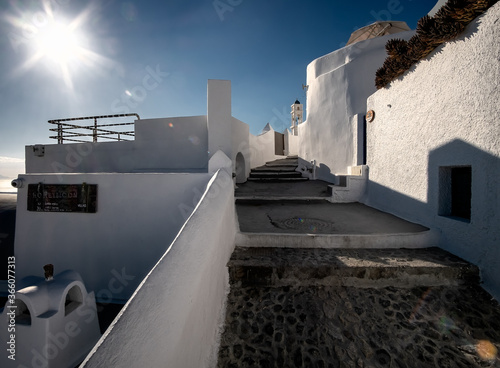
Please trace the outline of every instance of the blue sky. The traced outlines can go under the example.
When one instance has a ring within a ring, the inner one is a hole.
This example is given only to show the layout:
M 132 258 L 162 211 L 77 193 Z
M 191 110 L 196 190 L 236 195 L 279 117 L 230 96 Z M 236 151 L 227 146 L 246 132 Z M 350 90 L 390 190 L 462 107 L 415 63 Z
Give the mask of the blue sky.
M 174 1 L 63 0 L 31 1 L 2 0 L 0 4 L 0 176 L 9 177 L 22 165 L 25 145 L 56 142 L 50 138 L 47 120 L 68 117 L 136 112 L 143 118 L 198 115 L 206 115 L 206 85 L 208 79 L 229 79 L 232 83 L 232 115 L 248 124 L 252 133 L 257 134 L 269 121 L 277 131 L 288 127 L 290 105 L 297 99 L 306 102 L 301 86 L 306 80 L 306 67 L 312 60 L 342 47 L 354 30 L 378 20 L 404 20 L 414 30 L 418 19 L 431 10 L 437 0 L 327 1 L 265 0 L 196 0 Z M 72 31 L 55 31 L 61 34 L 72 33 L 72 43 L 71 53 L 65 54 L 43 39 L 55 24 L 71 27 Z

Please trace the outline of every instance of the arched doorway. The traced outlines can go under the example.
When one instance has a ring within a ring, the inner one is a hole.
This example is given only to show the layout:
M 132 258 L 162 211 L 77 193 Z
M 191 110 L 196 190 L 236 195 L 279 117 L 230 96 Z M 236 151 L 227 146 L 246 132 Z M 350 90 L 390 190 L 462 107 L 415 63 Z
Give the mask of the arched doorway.
M 240 151 L 236 156 L 235 164 L 236 182 L 237 184 L 246 182 L 246 168 L 245 161 L 244 157 Z

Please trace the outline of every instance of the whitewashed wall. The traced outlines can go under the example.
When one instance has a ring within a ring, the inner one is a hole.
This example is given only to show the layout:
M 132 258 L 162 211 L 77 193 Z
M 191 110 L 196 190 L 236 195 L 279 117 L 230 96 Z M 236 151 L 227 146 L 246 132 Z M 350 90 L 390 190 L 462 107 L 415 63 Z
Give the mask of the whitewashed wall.
M 41 157 L 34 155 L 33 146 L 27 146 L 25 152 L 27 173 L 49 173 L 53 172 L 62 173 L 122 172 L 149 171 L 206 171 L 208 163 L 208 143 L 207 116 L 194 116 L 190 117 L 182 117 L 135 120 L 135 141 L 62 144 L 56 144 L 44 145 L 45 154 Z
M 210 174 L 123 174 L 102 174 L 20 175 L 26 184 L 18 190 L 15 245 L 16 265 L 16 276 L 20 278 L 32 275 L 43 275 L 43 264 L 54 263 L 56 273 L 70 268 L 81 275 L 88 290 L 95 291 L 97 299 L 105 302 L 127 300 L 140 282 L 165 251 L 200 199 L 210 178 Z M 41 182 L 47 184 L 80 184 L 84 182 L 98 185 L 97 213 L 55 213 L 27 211 L 27 200 L 28 184 L 35 184 Z
M 376 70 L 381 66 L 386 56 L 385 43 L 392 38 L 410 38 L 414 32 L 405 32 L 367 40 L 350 45 L 319 58 L 310 63 L 307 68 L 307 121 L 299 126 L 300 144 L 299 156 L 308 161 L 314 160 L 318 163 L 317 178 L 333 182 L 335 174 L 346 174 L 348 166 L 357 165 L 353 139 L 357 128 L 352 126 L 353 116 L 357 114 L 364 114 L 366 110 L 366 98 L 376 91 L 374 82 Z
M 298 135 L 292 135 L 290 131 L 287 129 L 285 133 L 285 141 L 287 152 L 288 150 L 288 155 L 298 155 L 300 150 L 300 136 Z M 299 132 L 301 126 L 299 126 Z
M 375 110 L 375 120 L 368 125 L 367 163 L 369 167 L 369 178 L 367 204 L 441 231 L 443 247 L 481 267 L 484 285 L 496 298 L 500 299 L 500 216 L 500 131 L 498 121 L 498 104 L 500 100 L 500 27 L 498 22 L 500 11 L 500 2 L 470 25 L 459 38 L 442 46 L 400 78 L 371 96 L 368 100 L 368 109 Z M 438 215 L 439 166 L 471 165 L 472 171 L 472 183 L 471 218 L 470 223 L 459 221 Z
M 135 145 L 133 154 L 134 170 L 139 171 L 151 171 L 156 172 L 164 170 L 206 171 L 208 163 L 208 139 L 207 116 L 190 116 L 181 117 L 150 119 L 142 119 L 135 122 Z
M 220 149 L 229 157 L 233 157 L 232 148 L 232 129 L 231 82 L 228 80 L 209 80 L 207 86 L 207 112 L 208 134 L 208 148 L 210 157 Z
M 251 157 L 250 140 L 249 126 L 245 123 L 233 117 L 231 126 L 232 132 L 232 150 L 233 172 L 236 173 L 237 177 L 238 182 L 244 182 L 248 176 L 250 172 L 251 167 Z M 237 156 L 239 152 L 244 160 L 244 167 L 238 167 L 240 166 L 237 161 Z M 241 176 L 242 179 L 244 175 L 245 180 L 238 180 Z M 239 172 L 241 169 L 243 172 Z
M 223 167 L 214 174 L 199 204 L 167 251 L 147 276 L 85 361 L 81 367 L 212 367 L 216 365 L 219 335 L 224 319 L 226 294 L 229 289 L 228 271 L 226 265 L 234 248 L 234 242 L 236 230 L 234 203 L 234 194 L 231 175 L 232 162 L 226 156 Z M 221 158 L 219 154 L 216 158 L 219 163 Z
M 251 159 L 251 169 L 265 164 L 266 162 L 271 161 L 278 159 L 286 157 L 282 155 L 275 155 L 275 132 L 273 128 L 269 126 L 269 130 L 259 135 L 255 136 L 251 134 L 249 139 L 250 145 Z

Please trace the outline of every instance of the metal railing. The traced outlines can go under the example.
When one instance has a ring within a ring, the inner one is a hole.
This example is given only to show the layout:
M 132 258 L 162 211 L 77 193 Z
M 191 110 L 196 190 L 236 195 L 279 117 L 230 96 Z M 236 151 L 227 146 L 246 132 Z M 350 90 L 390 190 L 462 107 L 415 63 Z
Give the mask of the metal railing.
M 130 141 L 130 139 L 123 139 L 123 136 L 128 137 L 134 137 L 134 131 L 129 131 L 111 130 L 107 128 L 112 127 L 132 125 L 135 123 L 122 123 L 100 124 L 96 123 L 98 119 L 104 119 L 126 117 L 133 116 L 137 117 L 137 120 L 140 120 L 140 116 L 135 113 L 130 113 L 126 114 L 121 114 L 83 117 L 49 120 L 48 123 L 57 125 L 57 128 L 52 128 L 48 130 L 57 132 L 57 136 L 51 136 L 48 138 L 57 139 L 58 144 L 63 144 L 65 141 L 80 142 L 86 143 L 90 141 L 80 139 L 84 137 L 92 137 L 92 142 L 97 142 L 99 138 L 110 140 L 123 141 Z M 92 125 L 79 125 L 64 123 L 68 121 L 89 120 L 92 119 L 95 121 Z M 106 126 L 106 130 L 102 128 Z

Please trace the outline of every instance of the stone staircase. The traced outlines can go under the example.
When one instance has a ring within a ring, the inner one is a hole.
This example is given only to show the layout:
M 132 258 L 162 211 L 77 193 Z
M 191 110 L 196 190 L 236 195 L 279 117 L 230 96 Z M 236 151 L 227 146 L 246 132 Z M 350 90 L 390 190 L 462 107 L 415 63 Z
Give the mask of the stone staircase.
M 231 290 L 228 296 L 225 326 L 219 350 L 218 367 L 458 367 L 498 367 L 497 353 L 500 343 L 500 306 L 478 285 L 479 273 L 476 267 L 438 248 L 386 250 L 380 249 L 336 249 L 245 248 L 237 247 L 228 265 L 229 269 Z
M 236 237 L 236 247 L 229 262 L 230 292 L 227 299 L 226 318 L 218 355 L 218 367 L 498 367 L 500 346 L 500 306 L 479 285 L 479 271 L 477 267 L 439 248 L 427 247 L 414 237 L 428 233 L 427 229 L 358 204 L 328 203 L 324 200 L 306 200 L 296 193 L 307 193 L 307 184 L 315 181 L 291 184 L 280 179 L 278 173 L 277 184 L 269 184 L 266 194 L 267 199 L 249 198 L 235 201 L 241 231 Z M 292 167 L 292 158 L 266 164 L 252 173 L 267 172 L 287 173 Z M 280 198 L 283 191 L 295 194 L 294 200 Z M 271 198 L 269 190 L 275 191 L 276 198 Z M 301 190 L 290 189 L 295 186 Z
M 309 179 L 302 177 L 301 173 L 296 171 L 298 164 L 298 158 L 295 156 L 289 156 L 289 157 L 268 162 L 265 165 L 251 169 L 251 171 L 248 179 L 249 181 L 269 183 L 270 182 L 287 182 L 306 181 Z
M 477 267 L 439 248 L 407 249 L 315 249 L 293 248 L 237 247 L 228 265 L 231 284 L 235 287 L 278 287 L 311 286 L 334 286 L 343 287 L 348 286 L 364 288 L 369 287 L 399 287 L 456 285 L 479 282 L 479 271 Z

